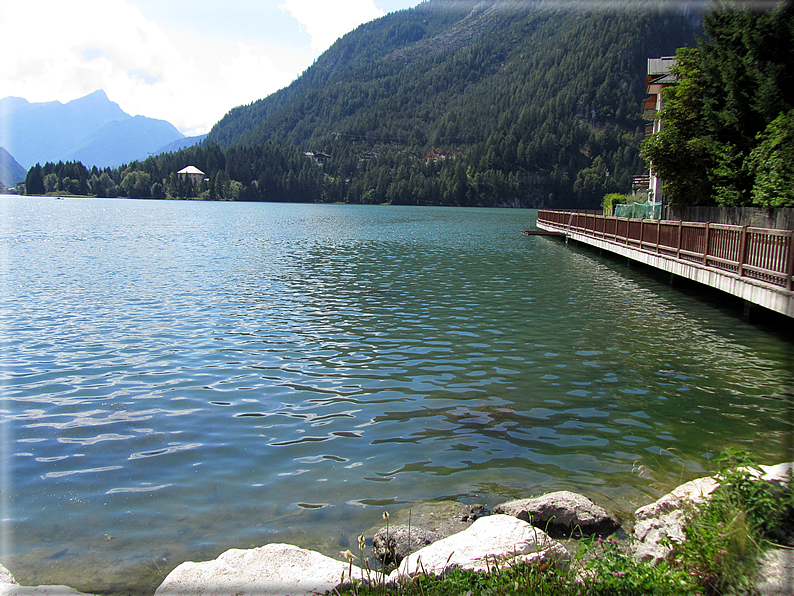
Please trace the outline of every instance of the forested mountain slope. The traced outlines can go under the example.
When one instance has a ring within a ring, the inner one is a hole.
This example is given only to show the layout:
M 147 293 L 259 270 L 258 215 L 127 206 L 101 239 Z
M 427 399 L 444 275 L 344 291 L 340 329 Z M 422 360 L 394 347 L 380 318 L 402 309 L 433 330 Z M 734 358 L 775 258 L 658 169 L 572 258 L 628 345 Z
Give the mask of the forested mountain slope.
M 417 164 L 433 148 L 455 156 L 455 171 L 446 173 L 465 187 L 443 202 L 463 204 L 496 204 L 499 195 L 525 205 L 596 206 L 605 192 L 628 192 L 632 176 L 645 172 L 637 150 L 644 126 L 641 109 L 647 58 L 674 54 L 678 47 L 694 44 L 701 20 L 678 3 L 634 1 L 599 3 L 487 0 L 480 2 L 430 1 L 369 23 L 343 37 L 289 87 L 258 102 L 232 110 L 208 135 L 207 144 L 254 146 L 270 141 L 328 153 L 332 158 L 324 167 L 327 175 L 350 182 L 337 199 L 359 201 L 368 193 L 377 201 L 410 202 L 422 197 L 420 178 L 434 177 Z M 368 162 L 366 176 L 361 171 L 360 160 L 368 151 L 379 154 L 376 163 Z M 387 169 L 390 190 L 379 180 Z
M 494 0 L 470 1 L 428 0 L 415 8 L 394 13 L 364 25 L 339 40 L 287 88 L 250 105 L 235 108 L 216 125 L 202 144 L 104 171 L 79 164 L 44 164 L 28 171 L 28 193 L 45 193 L 48 179 L 75 192 L 144 198 L 185 197 L 234 200 L 585 208 L 597 208 L 606 192 L 629 192 L 632 177 L 647 171 L 638 151 L 645 127 L 642 116 L 647 58 L 672 55 L 679 46 L 694 45 L 701 18 L 685 10 L 686 4 L 645 0 L 582 1 L 578 0 Z M 177 170 L 191 164 L 205 172 L 205 180 L 195 186 L 179 179 Z

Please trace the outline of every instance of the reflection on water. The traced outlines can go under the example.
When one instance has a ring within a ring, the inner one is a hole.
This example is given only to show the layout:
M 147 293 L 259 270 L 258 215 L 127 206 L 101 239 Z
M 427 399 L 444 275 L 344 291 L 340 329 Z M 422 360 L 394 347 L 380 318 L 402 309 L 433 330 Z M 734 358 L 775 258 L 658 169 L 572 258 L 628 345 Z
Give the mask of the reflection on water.
M 791 344 L 624 265 L 552 239 L 521 236 L 534 212 L 495 210 L 3 198 L 1 208 L 3 343 L 3 562 L 22 583 L 66 583 L 85 590 L 151 591 L 164 571 L 184 560 L 214 557 L 225 549 L 285 541 L 336 555 L 361 531 L 376 524 L 382 511 L 442 497 L 493 505 L 503 500 L 565 489 L 579 491 L 623 515 L 709 468 L 712 455 L 727 447 L 750 449 L 769 462 L 785 459 L 790 429 Z

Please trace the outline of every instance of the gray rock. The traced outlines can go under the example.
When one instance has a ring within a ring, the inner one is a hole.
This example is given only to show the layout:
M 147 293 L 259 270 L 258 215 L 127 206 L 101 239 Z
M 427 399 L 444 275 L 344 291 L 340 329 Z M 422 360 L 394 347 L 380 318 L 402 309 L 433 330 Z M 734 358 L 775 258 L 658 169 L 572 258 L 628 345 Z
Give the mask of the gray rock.
M 794 551 L 781 549 L 771 549 L 765 553 L 760 562 L 755 585 L 757 592 L 763 596 L 789 596 L 794 593 Z
M 389 575 L 388 582 L 398 582 L 403 578 L 421 572 L 440 574 L 446 569 L 453 566 L 478 571 L 485 571 L 497 564 L 511 562 L 531 562 L 556 564 L 569 561 L 568 553 L 560 543 L 552 539 L 544 532 L 517 518 L 503 515 L 493 515 L 478 519 L 466 530 L 433 543 L 406 557 L 398 568 Z
M 408 508 L 390 512 L 391 516 L 390 526 L 404 525 L 428 532 L 439 534 L 444 538 L 464 530 L 470 526 L 483 512 L 484 506 L 479 504 L 471 505 L 464 504 L 454 501 L 434 501 L 415 504 Z M 376 526 L 364 532 L 364 536 L 373 536 L 386 526 Z
M 546 531 L 551 535 L 557 537 L 586 536 L 595 535 L 604 536 L 614 533 L 620 526 L 619 522 L 609 513 L 586 497 L 567 491 L 557 491 L 537 498 L 517 500 L 499 505 L 492 510 L 496 514 L 504 514 L 516 517 Z
M 387 565 L 397 565 L 408 555 L 432 543 L 444 538 L 443 534 L 405 525 L 398 525 L 387 528 L 383 528 L 376 533 L 373 539 L 373 553 L 376 558 Z
M 653 503 L 636 510 L 632 544 L 632 555 L 639 560 L 657 562 L 661 560 L 670 552 L 671 548 L 660 543 L 665 537 L 678 542 L 684 541 L 683 529 L 686 519 L 686 512 L 689 507 L 704 503 L 720 484 L 713 477 L 704 477 L 685 483 Z
M 329 558 L 319 553 L 284 544 L 272 544 L 249 550 L 234 549 L 228 550 L 214 560 L 200 563 L 186 562 L 175 568 L 165 579 L 155 592 L 155 596 L 193 596 L 197 595 L 210 596 L 304 596 L 326 593 L 343 581 L 349 581 L 349 564 Z M 354 565 L 352 569 L 354 577 L 358 577 L 359 568 Z

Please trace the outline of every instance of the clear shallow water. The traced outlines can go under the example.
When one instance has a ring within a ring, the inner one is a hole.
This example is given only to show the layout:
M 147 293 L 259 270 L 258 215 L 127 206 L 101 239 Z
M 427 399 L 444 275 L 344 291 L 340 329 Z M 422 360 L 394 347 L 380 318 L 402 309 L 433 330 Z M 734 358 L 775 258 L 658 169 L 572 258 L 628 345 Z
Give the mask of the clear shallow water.
M 137 593 L 155 588 L 162 572 L 185 560 L 210 559 L 228 548 L 288 542 L 336 555 L 388 511 L 443 498 L 489 504 L 555 490 L 575 490 L 624 515 L 709 468 L 709 456 L 727 447 L 750 449 L 768 464 L 788 458 L 792 376 L 791 341 L 742 322 L 728 309 L 671 288 L 648 273 L 553 239 L 520 235 L 536 216 L 532 211 L 355 206 L 1 198 L 0 243 L 2 282 L 2 561 L 22 583 L 66 583 L 80 589 Z

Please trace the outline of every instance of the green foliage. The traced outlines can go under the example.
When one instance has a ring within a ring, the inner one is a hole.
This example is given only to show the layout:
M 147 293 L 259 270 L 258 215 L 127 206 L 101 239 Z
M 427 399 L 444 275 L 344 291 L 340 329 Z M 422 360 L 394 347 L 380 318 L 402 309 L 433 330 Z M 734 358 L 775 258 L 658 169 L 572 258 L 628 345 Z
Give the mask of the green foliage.
M 40 164 L 37 164 L 28 170 L 25 181 L 26 194 L 31 195 L 44 195 L 46 191 L 44 180 L 43 170 Z
M 57 194 L 76 195 L 91 195 L 88 183 L 90 172 L 79 162 L 58 162 L 58 164 L 47 163 L 42 167 L 39 163 L 29 169 L 26 178 L 26 194 L 31 195 Z
M 790 484 L 788 488 L 780 488 L 768 482 L 758 479 L 762 471 L 755 462 L 753 457 L 743 452 L 725 451 L 718 461 L 724 462 L 725 468 L 720 472 L 721 486 L 714 499 L 718 503 L 723 500 L 732 500 L 746 513 L 749 525 L 761 538 L 780 542 L 790 540 L 786 534 L 794 519 L 794 485 Z
M 338 587 L 327 596 L 397 595 L 414 596 L 458 596 L 487 595 L 522 596 L 527 594 L 552 596 L 581 594 L 579 590 L 570 580 L 567 571 L 545 566 L 522 564 L 497 565 L 495 561 L 493 567 L 487 572 L 477 572 L 451 567 L 442 574 L 421 573 L 414 576 L 402 578 L 395 584 L 384 585 L 353 582 Z
M 657 565 L 635 561 L 625 550 L 625 545 L 613 539 L 599 539 L 583 544 L 575 562 L 568 565 L 560 565 L 492 562 L 487 572 L 478 572 L 451 567 L 439 575 L 424 573 L 398 579 L 396 583 L 387 585 L 368 581 L 374 578 L 367 574 L 362 582 L 356 581 L 341 585 L 327 595 L 350 596 L 379 595 L 430 596 L 515 595 L 581 596 L 588 595 L 631 596 L 644 594 L 664 596 L 695 594 L 697 587 L 691 575 L 664 562 Z
M 757 558 L 761 551 L 761 547 L 744 511 L 734 497 L 722 492 L 722 497 L 695 511 L 691 512 L 684 530 L 685 541 L 674 546 L 673 556 L 678 558 L 679 564 L 698 580 L 701 586 L 709 594 L 722 594 L 734 591 L 745 591 L 751 588 L 755 573 Z
M 147 172 L 136 170 L 131 170 L 124 173 L 120 187 L 126 194 L 129 198 L 151 198 L 151 191 L 152 183 L 151 176 Z
M 683 48 L 676 53 L 676 84 L 664 91 L 665 104 L 659 116 L 662 120 L 662 131 L 648 137 L 642 144 L 642 155 L 663 178 L 675 204 L 740 206 L 754 204 L 761 206 L 794 206 L 785 177 L 789 170 L 781 152 L 790 151 L 791 139 L 785 131 L 786 121 L 775 120 L 794 108 L 794 75 L 790 66 L 794 61 L 794 11 L 782 0 L 772 7 L 756 0 L 713 0 L 711 10 L 703 16 L 708 41 L 701 40 L 698 50 Z M 775 165 L 765 169 L 760 165 L 761 153 L 770 156 L 777 149 L 779 158 Z M 768 128 L 774 120 L 778 122 L 774 130 Z
M 602 201 L 601 207 L 605 215 L 613 214 L 614 205 L 621 204 L 626 204 L 638 201 L 644 202 L 648 198 L 644 196 L 638 198 L 628 194 L 610 193 L 605 195 Z
M 763 133 L 758 136 L 758 145 L 751 151 L 748 162 L 748 168 L 755 181 L 752 192 L 752 201 L 755 206 L 766 208 L 794 206 L 794 109 L 782 114 L 772 121 Z
M 664 104 L 658 116 L 663 122 L 661 132 L 645 137 L 641 147 L 642 156 L 665 182 L 667 192 L 671 194 L 676 205 L 700 205 L 713 204 L 713 188 L 711 172 L 714 168 L 713 143 L 702 123 L 702 98 L 706 84 L 700 66 L 700 51 L 690 48 L 681 48 L 676 53 L 676 62 L 671 74 L 676 77 L 678 83 L 663 90 Z
M 599 594 L 619 596 L 631 596 L 636 594 L 677 595 L 694 593 L 695 589 L 691 576 L 683 570 L 663 561 L 656 565 L 637 561 L 628 553 L 623 545 L 613 538 L 603 540 L 598 538 L 585 548 L 585 552 L 590 560 L 583 575 L 587 578 L 586 594 Z

